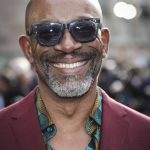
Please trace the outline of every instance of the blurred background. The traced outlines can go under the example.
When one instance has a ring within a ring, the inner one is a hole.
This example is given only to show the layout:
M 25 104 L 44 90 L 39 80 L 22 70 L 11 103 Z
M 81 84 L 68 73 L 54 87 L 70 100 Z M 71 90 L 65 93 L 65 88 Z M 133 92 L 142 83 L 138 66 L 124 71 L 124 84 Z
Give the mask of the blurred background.
M 114 98 L 118 101 L 143 113 L 150 116 L 150 0 L 126 0 L 122 1 L 118 0 L 100 0 L 102 7 L 104 19 L 104 25 L 110 29 L 111 35 L 109 54 L 107 58 L 104 62 L 101 75 L 99 79 L 99 85 L 105 90 Z M 9 0 L 0 0 L 0 109 L 9 105 L 13 103 L 23 97 L 37 85 L 37 81 L 35 76 L 30 67 L 30 65 L 24 57 L 22 52 L 19 46 L 18 41 L 19 35 L 25 33 L 24 24 L 25 8 L 29 0 L 19 1 L 21 0 L 11 0 L 11 4 Z

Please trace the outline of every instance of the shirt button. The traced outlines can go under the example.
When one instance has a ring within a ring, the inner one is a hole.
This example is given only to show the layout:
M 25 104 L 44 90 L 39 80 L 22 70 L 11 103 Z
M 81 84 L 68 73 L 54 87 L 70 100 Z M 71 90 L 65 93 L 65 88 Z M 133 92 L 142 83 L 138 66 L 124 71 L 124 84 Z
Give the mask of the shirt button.
M 47 130 L 47 132 L 53 132 L 53 128 L 52 127 L 48 127 Z

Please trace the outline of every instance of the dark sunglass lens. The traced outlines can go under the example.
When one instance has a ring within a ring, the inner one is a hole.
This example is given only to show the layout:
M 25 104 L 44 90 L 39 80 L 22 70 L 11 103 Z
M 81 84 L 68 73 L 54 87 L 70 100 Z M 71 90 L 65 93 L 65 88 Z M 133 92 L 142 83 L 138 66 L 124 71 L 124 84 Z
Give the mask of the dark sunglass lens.
M 62 32 L 63 28 L 62 24 L 56 23 L 50 23 L 46 24 L 43 24 L 38 26 L 37 31 L 37 37 L 40 45 L 45 46 L 52 46 L 58 44 L 62 35 Z
M 70 29 L 71 33 L 75 40 L 83 43 L 85 42 L 89 42 L 95 40 L 95 39 L 97 36 L 98 28 L 97 24 L 91 21 L 77 21 L 79 22 L 75 22 L 71 24 Z

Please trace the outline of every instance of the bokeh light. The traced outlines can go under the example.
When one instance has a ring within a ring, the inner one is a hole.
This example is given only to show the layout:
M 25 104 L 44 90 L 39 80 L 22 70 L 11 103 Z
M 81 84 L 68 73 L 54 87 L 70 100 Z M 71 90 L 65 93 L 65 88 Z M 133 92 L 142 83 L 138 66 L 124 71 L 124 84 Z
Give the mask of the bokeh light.
M 124 2 L 119 2 L 115 4 L 114 9 L 114 13 L 117 17 L 122 18 L 129 20 L 135 18 L 137 14 L 137 10 L 135 6 L 131 4 L 128 4 Z

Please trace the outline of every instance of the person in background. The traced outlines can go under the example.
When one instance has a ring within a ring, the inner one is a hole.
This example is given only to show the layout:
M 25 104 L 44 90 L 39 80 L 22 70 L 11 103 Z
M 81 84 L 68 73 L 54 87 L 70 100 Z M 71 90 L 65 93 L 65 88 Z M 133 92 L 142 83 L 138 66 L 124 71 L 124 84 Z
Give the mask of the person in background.
M 1 95 L 3 98 L 4 102 L 4 106 L 6 107 L 10 105 L 15 102 L 17 98 L 21 98 L 22 97 L 22 93 L 21 90 L 20 85 L 16 77 L 16 75 L 14 71 L 9 68 L 5 67 L 2 71 L 0 75 L 0 91 Z
M 4 108 L 5 107 L 4 100 L 3 96 L 0 94 L 0 109 Z
M 117 102 L 108 96 L 98 85 L 98 78 L 103 60 L 106 56 L 108 51 L 109 37 L 109 29 L 102 27 L 103 21 L 101 8 L 98 0 L 32 0 L 27 4 L 26 15 L 26 35 L 20 36 L 19 43 L 25 55 L 31 64 L 33 69 L 37 73 L 38 79 L 38 86 L 21 101 L 8 107 L 0 112 L 0 149 L 5 150 L 56 150 L 150 150 L 150 118 L 135 111 Z
M 28 62 L 26 58 L 22 57 L 18 57 L 16 58 L 15 58 L 9 61 L 8 65 L 7 63 L 7 68 L 11 70 L 15 73 L 15 76 L 17 80 L 19 85 L 20 85 L 20 89 L 23 97 L 24 96 L 27 95 L 37 84 L 37 80 L 35 75 L 32 70 L 31 67 L 30 63 Z
M 11 60 L 5 64 L 0 74 L 0 91 L 1 95 L 3 98 L 5 107 L 10 105 L 19 100 L 28 94 L 37 84 L 37 80 L 34 73 L 33 72 L 29 63 L 24 57 L 18 57 Z

